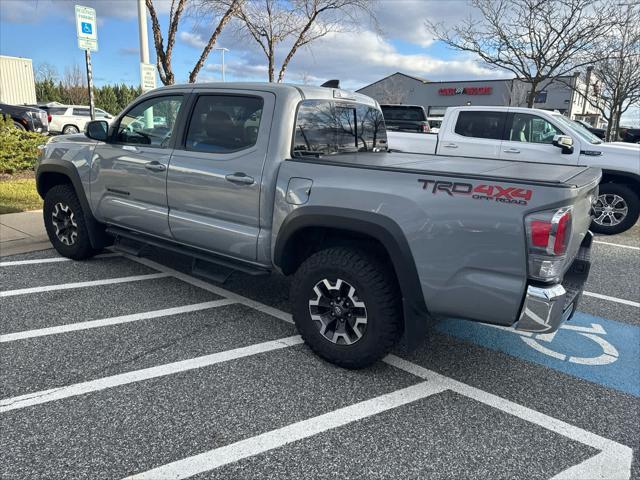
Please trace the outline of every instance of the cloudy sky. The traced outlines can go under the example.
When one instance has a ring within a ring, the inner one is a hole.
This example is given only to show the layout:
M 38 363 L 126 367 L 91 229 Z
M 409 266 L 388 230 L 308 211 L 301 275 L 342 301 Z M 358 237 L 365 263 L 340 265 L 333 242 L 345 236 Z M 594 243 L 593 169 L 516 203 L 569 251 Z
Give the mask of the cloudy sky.
M 511 78 L 511 73 L 488 68 L 469 55 L 453 51 L 432 38 L 425 27 L 425 19 L 453 24 L 474 12 L 465 0 L 379 0 L 376 9 L 379 26 L 378 31 L 366 20 L 357 32 L 331 34 L 298 53 L 287 70 L 286 81 L 300 83 L 304 80 L 310 83 L 320 83 L 330 78 L 339 78 L 345 87 L 356 89 L 397 71 L 432 80 Z M 139 49 L 136 1 L 129 0 L 0 0 L 0 54 L 32 58 L 36 68 L 44 62 L 51 64 L 62 74 L 66 67 L 76 64 L 84 67 L 84 53 L 77 48 L 74 18 L 74 4 L 79 3 L 97 9 L 99 49 L 93 56 L 94 77 L 97 85 L 114 82 L 132 84 L 139 83 Z M 226 28 L 217 45 L 231 50 L 225 56 L 227 80 L 262 81 L 267 79 L 265 58 L 253 42 L 234 33 L 235 28 Z M 205 19 L 186 15 L 180 26 L 173 57 L 173 65 L 177 81 L 184 82 L 201 52 L 203 43 L 214 27 Z M 220 79 L 220 52 L 213 51 L 199 76 L 198 81 L 215 81 Z M 170 0 L 156 0 L 165 32 Z M 149 21 L 151 59 L 154 54 Z
M 435 80 L 489 78 L 509 76 L 505 73 L 493 71 L 476 63 L 474 59 L 448 50 L 431 38 L 423 24 L 427 18 L 454 22 L 470 12 L 466 1 L 394 0 L 380 0 L 376 8 L 381 31 L 377 33 L 366 19 L 358 32 L 332 34 L 299 52 L 289 67 L 286 80 L 299 83 L 304 78 L 312 82 L 338 77 L 348 87 L 360 87 L 396 71 Z M 74 3 L 95 7 L 99 21 L 99 50 L 93 57 L 95 75 L 99 83 L 115 82 L 136 83 L 138 79 L 138 40 L 136 4 L 134 0 L 0 0 L 0 52 L 5 55 L 31 57 L 35 66 L 43 62 L 52 63 L 62 74 L 65 66 L 84 63 L 83 52 L 76 47 L 74 16 Z M 229 27 L 223 34 L 218 46 L 229 48 L 225 60 L 228 80 L 266 80 L 266 67 L 263 55 L 252 42 L 238 37 Z M 186 16 L 180 27 L 174 55 L 174 67 L 178 81 L 186 81 L 188 73 L 200 54 L 204 40 L 213 28 L 209 22 Z M 220 54 L 213 51 L 198 80 L 220 79 Z M 168 2 L 156 0 L 166 24 Z

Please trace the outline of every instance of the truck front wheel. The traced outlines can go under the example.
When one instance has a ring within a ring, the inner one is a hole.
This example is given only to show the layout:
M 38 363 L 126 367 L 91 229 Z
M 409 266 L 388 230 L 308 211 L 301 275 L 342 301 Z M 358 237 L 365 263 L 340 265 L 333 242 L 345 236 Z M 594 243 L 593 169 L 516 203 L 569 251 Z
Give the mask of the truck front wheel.
M 293 305 L 293 319 L 303 339 L 314 352 L 326 360 L 342 367 L 353 369 L 367 367 L 388 353 L 400 337 L 402 312 L 401 297 L 394 273 L 386 264 L 358 249 L 342 247 L 337 247 L 319 251 L 304 261 L 294 276 L 291 288 L 291 298 Z
M 611 235 L 621 233 L 632 227 L 638 219 L 640 212 L 640 203 L 637 195 L 630 186 L 614 183 L 604 183 L 599 186 L 599 195 L 593 207 L 593 217 L 591 226 L 591 230 L 597 233 Z
M 45 226 L 50 242 L 60 255 L 77 260 L 87 259 L 97 252 L 92 248 L 83 212 L 80 202 L 72 186 L 67 184 L 53 186 L 45 195 L 43 213 Z

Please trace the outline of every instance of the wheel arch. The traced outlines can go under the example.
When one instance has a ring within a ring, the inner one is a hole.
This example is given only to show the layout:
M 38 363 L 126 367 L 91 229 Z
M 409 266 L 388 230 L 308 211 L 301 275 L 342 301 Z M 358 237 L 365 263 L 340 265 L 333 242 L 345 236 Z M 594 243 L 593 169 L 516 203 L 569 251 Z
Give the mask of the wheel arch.
M 601 184 L 606 183 L 616 183 L 626 185 L 631 187 L 636 194 L 640 195 L 640 175 L 635 174 L 630 172 L 624 172 L 620 171 L 603 169 L 602 174 Z
M 103 248 L 111 243 L 110 238 L 106 235 L 104 226 L 97 221 L 93 215 L 83 186 L 78 172 L 75 167 L 67 162 L 56 160 L 48 160 L 38 166 L 36 172 L 36 188 L 41 198 L 45 199 L 47 192 L 55 186 L 65 184 L 69 185 L 73 188 L 82 208 L 91 243 L 94 248 Z
M 388 217 L 376 213 L 337 207 L 326 207 L 310 206 L 298 208 L 285 219 L 279 230 L 274 250 L 274 264 L 286 275 L 293 273 L 306 258 L 319 249 L 340 244 L 357 245 L 366 245 L 368 249 L 382 248 L 376 253 L 386 255 L 395 273 L 402 295 L 405 343 L 410 348 L 415 347 L 426 331 L 426 317 L 428 313 L 414 259 L 405 236 L 399 225 Z

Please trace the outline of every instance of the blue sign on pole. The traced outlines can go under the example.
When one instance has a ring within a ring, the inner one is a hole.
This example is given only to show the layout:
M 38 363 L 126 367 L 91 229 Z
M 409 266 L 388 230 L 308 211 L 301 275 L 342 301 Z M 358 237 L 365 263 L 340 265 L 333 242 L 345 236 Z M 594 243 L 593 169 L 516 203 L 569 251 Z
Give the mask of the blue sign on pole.
M 86 22 L 82 22 L 81 24 L 82 32 L 86 34 L 92 34 L 92 26 L 91 24 Z

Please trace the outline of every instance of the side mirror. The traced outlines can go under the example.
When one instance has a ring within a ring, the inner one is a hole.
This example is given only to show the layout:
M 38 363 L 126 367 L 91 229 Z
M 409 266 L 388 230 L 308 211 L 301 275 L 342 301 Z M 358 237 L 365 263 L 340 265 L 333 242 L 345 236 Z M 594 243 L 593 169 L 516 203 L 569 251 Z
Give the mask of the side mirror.
M 85 134 L 88 138 L 99 141 L 107 142 L 108 134 L 108 122 L 103 120 L 95 120 L 88 122 L 85 126 Z
M 562 154 L 572 154 L 574 150 L 573 141 L 571 137 L 564 135 L 555 135 L 553 139 L 553 145 L 562 149 Z

